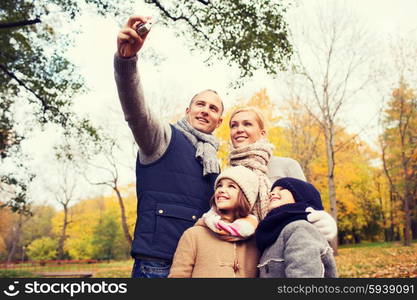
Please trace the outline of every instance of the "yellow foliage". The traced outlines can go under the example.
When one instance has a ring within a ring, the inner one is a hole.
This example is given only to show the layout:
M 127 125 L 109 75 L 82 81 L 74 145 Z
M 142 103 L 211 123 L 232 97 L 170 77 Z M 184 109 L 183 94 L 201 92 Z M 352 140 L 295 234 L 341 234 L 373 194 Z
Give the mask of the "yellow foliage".
M 6 254 L 6 245 L 3 237 L 0 237 L 0 257 Z
M 94 230 L 103 215 L 109 213 L 115 215 L 120 221 L 120 208 L 116 193 L 110 195 L 88 199 L 84 199 L 73 206 L 69 210 L 69 224 L 67 228 L 67 238 L 65 244 L 65 249 L 73 259 L 81 259 L 90 258 L 93 251 L 91 243 Z M 136 199 L 135 184 L 133 183 L 120 188 L 123 199 L 127 221 L 130 233 L 133 234 L 134 227 L 136 219 Z M 53 228 L 54 232 L 58 237 L 61 234 L 63 218 L 63 211 L 61 211 L 53 218 Z
M 271 100 L 267 93 L 267 89 L 262 89 L 247 100 L 239 99 L 238 104 L 234 105 L 224 113 L 222 125 L 215 131 L 215 135 L 218 139 L 220 143 L 220 147 L 218 153 L 218 157 L 221 163 L 222 169 L 228 164 L 229 156 L 228 156 L 231 150 L 229 122 L 230 122 L 231 113 L 240 108 L 250 106 L 258 108 L 262 112 L 268 139 L 275 146 L 274 151 L 274 155 L 280 155 L 285 152 L 288 147 L 288 143 L 283 136 L 283 128 L 276 126 L 277 122 L 282 118 L 275 115 L 275 105 Z
M 0 257 L 6 255 L 7 255 L 6 243 L 6 239 L 10 232 L 13 226 L 14 221 L 17 219 L 17 214 L 15 214 L 7 207 L 3 207 L 5 208 L 0 208 Z M 0 206 L 4 203 L 0 202 Z

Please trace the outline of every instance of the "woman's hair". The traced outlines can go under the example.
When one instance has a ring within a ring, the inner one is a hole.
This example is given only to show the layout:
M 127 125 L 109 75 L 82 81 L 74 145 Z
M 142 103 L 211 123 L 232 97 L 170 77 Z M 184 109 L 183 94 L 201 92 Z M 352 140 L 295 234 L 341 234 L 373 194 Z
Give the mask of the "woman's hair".
M 257 108 L 256 107 L 248 106 L 246 107 L 242 107 L 237 109 L 232 112 L 230 118 L 229 123 L 229 127 L 231 127 L 231 122 L 234 116 L 239 113 L 244 112 L 253 112 L 255 115 L 256 122 L 258 123 L 259 127 L 261 130 L 265 130 L 265 123 L 262 112 Z
M 239 191 L 234 213 L 234 219 L 242 218 L 248 216 L 250 212 L 250 205 L 245 195 L 239 187 Z M 210 199 L 210 206 L 211 206 L 215 207 L 216 211 L 222 211 L 218 209 L 215 202 L 215 195 L 213 195 Z

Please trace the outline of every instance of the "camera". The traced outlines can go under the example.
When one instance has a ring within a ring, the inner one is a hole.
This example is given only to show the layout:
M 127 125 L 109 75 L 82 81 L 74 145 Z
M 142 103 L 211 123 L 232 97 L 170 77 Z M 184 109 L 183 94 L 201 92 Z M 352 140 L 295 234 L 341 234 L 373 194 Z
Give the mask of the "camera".
M 148 22 L 140 24 L 136 27 L 136 32 L 142 37 L 147 33 L 148 33 L 151 28 L 153 23 L 151 22 Z

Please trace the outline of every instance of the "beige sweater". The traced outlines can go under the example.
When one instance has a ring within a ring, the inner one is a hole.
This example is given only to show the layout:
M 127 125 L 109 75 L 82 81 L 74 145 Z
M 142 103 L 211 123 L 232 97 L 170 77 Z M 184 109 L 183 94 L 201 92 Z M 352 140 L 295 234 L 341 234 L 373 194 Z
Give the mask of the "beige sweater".
M 201 218 L 194 226 L 185 231 L 180 240 L 173 259 L 173 263 L 168 277 L 173 278 L 252 278 L 257 277 L 257 266 L 259 259 L 259 255 L 254 238 L 245 241 L 235 242 L 229 242 L 221 240 L 218 236 L 205 225 Z

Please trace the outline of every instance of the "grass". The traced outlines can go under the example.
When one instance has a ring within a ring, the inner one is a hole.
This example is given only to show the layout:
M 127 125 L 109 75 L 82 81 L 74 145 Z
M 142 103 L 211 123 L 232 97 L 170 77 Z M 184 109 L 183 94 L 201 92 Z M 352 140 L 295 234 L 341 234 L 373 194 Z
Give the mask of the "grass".
M 20 270 L 0 270 L 0 278 L 32 278 L 37 276 L 33 273 L 28 271 Z
M 417 278 L 417 241 L 407 247 L 397 242 L 391 243 L 363 243 L 356 245 L 348 245 L 340 246 L 336 257 L 339 277 L 358 278 L 374 278 L 378 277 L 393 278 L 406 278 L 410 277 Z M 28 264 L 21 265 L 18 269 L 14 269 L 0 270 L 0 278 L 38 277 L 37 273 L 46 272 L 63 271 L 93 271 L 93 278 L 130 278 L 131 270 L 133 263 L 132 259 L 121 261 L 102 262 L 95 264 L 87 264 L 52 266 L 35 267 L 35 269 Z
M 417 278 L 417 243 L 413 242 L 411 246 L 404 246 L 400 243 L 394 242 L 392 243 L 365 243 L 357 245 L 353 247 L 340 247 L 336 259 L 339 275 L 339 277 L 366 278 L 408 278 L 410 277 Z

